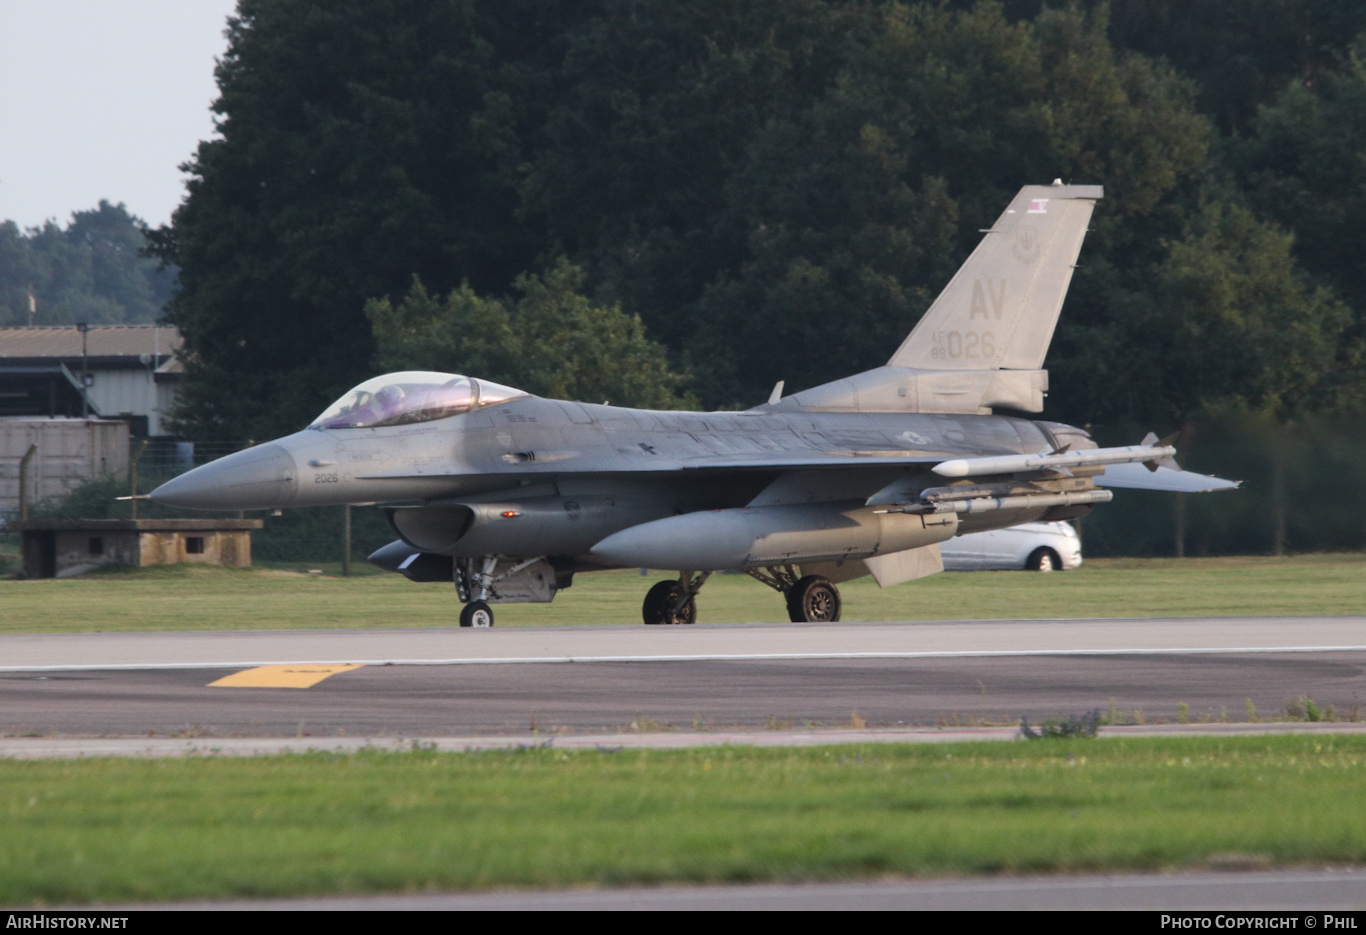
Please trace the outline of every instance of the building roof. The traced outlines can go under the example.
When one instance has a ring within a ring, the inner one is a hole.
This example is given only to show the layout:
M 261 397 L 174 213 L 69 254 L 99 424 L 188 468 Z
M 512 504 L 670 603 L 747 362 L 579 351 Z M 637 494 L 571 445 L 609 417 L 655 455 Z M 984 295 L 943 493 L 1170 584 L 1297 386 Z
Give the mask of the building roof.
M 144 355 L 159 355 L 161 364 L 166 365 L 183 343 L 178 329 L 170 326 L 140 325 L 90 325 L 87 336 L 87 355 L 91 358 L 127 358 L 132 362 Z M 37 327 L 0 327 L 0 359 L 79 359 L 82 355 L 82 335 L 75 326 L 41 326 Z
M 195 532 L 225 532 L 263 529 L 264 519 L 203 518 L 186 519 L 180 518 L 151 518 L 147 519 L 33 519 L 11 523 L 13 527 L 25 532 L 60 531 L 166 531 Z

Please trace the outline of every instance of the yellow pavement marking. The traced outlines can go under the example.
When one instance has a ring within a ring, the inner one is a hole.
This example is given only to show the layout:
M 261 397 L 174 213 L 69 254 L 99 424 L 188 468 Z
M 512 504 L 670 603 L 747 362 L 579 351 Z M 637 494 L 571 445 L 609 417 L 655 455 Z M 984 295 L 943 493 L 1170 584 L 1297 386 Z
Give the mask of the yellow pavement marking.
M 317 684 L 330 676 L 362 667 L 354 664 L 296 664 L 292 665 L 267 665 L 239 671 L 210 683 L 207 687 L 259 687 L 282 688 L 307 688 Z

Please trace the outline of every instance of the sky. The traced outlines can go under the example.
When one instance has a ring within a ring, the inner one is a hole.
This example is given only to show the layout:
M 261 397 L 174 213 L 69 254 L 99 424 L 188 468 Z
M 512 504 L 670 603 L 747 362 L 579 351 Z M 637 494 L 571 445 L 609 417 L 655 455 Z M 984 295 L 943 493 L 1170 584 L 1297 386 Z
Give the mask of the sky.
M 52 219 L 65 226 L 73 211 L 92 209 L 103 199 L 119 204 L 154 226 L 166 223 L 184 195 L 184 176 L 179 168 L 214 131 L 210 107 L 217 94 L 212 70 L 227 47 L 223 32 L 236 0 L 135 0 L 126 4 L 107 0 L 0 0 L 0 221 L 12 220 L 25 229 Z

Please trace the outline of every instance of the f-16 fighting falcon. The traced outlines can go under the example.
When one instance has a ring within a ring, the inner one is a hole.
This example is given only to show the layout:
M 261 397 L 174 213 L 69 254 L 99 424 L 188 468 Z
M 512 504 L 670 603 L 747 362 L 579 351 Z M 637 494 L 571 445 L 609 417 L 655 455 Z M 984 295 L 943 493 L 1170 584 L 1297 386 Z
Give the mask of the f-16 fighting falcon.
M 492 626 L 494 603 L 549 602 L 580 573 L 625 566 L 677 571 L 648 590 L 642 609 L 645 624 L 693 624 L 698 593 L 711 573 L 740 569 L 782 594 L 791 621 L 838 621 L 842 605 L 837 583 L 871 574 L 883 588 L 943 570 L 938 543 L 962 533 L 1083 516 L 1120 486 L 1191 492 L 1235 487 L 1236 483 L 1180 470 L 1170 440 L 1145 439 L 1136 446 L 1099 449 L 1083 429 L 993 412 L 1041 413 L 1049 379 L 1043 363 L 1100 187 L 1055 183 L 1023 187 L 885 366 L 783 397 L 780 382 L 766 403 L 741 412 L 647 411 L 538 397 L 475 377 L 433 372 L 398 372 L 373 378 L 354 388 L 300 432 L 203 465 L 162 485 L 149 496 L 159 504 L 209 510 L 276 509 L 315 505 L 382 504 L 399 539 L 372 554 L 369 561 L 419 582 L 453 581 L 463 606 L 461 626 Z

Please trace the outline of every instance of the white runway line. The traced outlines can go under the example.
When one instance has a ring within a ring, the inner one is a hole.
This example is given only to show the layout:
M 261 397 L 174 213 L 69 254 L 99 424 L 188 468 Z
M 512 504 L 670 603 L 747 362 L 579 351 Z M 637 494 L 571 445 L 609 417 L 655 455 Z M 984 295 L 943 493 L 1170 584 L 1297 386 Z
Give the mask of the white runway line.
M 649 662 L 789 661 L 1081 655 L 1366 652 L 1366 617 L 1317 617 L 889 622 L 885 623 L 700 625 L 680 627 L 535 627 L 492 629 L 299 630 L 56 634 L 13 634 L 0 636 L 0 672 L 21 672 L 199 668 L 246 668 L 264 665 L 326 664 L 399 665 L 483 665 Z
M 18 666 L 0 666 L 0 672 L 77 671 L 125 671 L 130 670 L 251 668 L 286 665 L 424 666 L 654 662 L 780 661 L 937 658 L 1073 656 L 1311 653 L 1334 652 L 1366 652 L 1366 644 L 1335 646 L 1193 647 L 1106 649 L 981 650 L 975 651 L 775 653 L 740 653 L 718 654 L 513 657 L 409 659 L 316 658 L 178 663 L 142 663 Z

